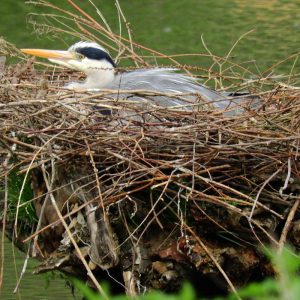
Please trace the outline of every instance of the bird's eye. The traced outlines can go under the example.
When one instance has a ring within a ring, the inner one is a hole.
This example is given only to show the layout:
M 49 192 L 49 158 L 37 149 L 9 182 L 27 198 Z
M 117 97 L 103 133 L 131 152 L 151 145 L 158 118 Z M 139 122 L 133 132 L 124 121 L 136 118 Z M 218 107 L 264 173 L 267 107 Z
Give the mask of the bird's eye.
M 84 55 L 80 53 L 76 53 L 76 58 L 79 60 L 81 60 L 85 58 L 85 56 Z

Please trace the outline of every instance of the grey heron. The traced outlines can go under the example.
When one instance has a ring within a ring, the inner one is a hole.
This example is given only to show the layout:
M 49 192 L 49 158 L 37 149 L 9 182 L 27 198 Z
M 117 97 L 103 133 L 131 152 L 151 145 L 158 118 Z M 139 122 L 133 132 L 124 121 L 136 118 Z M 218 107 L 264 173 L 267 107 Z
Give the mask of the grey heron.
M 205 86 L 198 83 L 194 77 L 179 73 L 175 69 L 165 68 L 140 69 L 121 73 L 116 72 L 116 64 L 108 52 L 101 46 L 94 42 L 88 42 L 80 41 L 73 45 L 66 51 L 57 50 L 35 49 L 20 49 L 23 53 L 40 57 L 45 58 L 54 63 L 74 70 L 80 71 L 86 74 L 86 79 L 82 82 L 71 82 L 65 88 L 82 90 L 99 89 L 143 90 L 163 93 L 194 94 L 186 97 L 189 101 L 187 102 L 176 98 L 163 96 L 159 97 L 155 97 L 155 104 L 165 107 L 176 106 L 180 106 L 187 110 L 191 110 L 195 106 L 197 106 L 197 101 L 200 97 L 208 102 L 211 102 L 216 109 L 222 110 L 231 107 L 231 102 L 232 98 L 225 94 L 216 92 Z M 241 102 L 238 98 L 236 102 Z

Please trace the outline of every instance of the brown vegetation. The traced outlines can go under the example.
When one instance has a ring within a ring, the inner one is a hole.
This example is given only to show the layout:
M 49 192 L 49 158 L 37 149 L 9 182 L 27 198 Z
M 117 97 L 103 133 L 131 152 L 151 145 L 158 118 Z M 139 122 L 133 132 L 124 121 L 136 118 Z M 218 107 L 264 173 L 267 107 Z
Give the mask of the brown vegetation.
M 268 79 L 259 79 L 241 83 L 241 78 L 231 78 L 220 73 L 218 79 L 236 81 L 236 89 L 250 89 L 255 96 L 241 105 L 242 113 L 231 116 L 223 112 L 199 106 L 191 112 L 174 108 L 162 108 L 152 104 L 151 97 L 156 96 L 150 91 L 130 91 L 131 94 L 146 98 L 149 104 L 145 110 L 140 104 L 118 96 L 115 91 L 87 92 L 73 92 L 60 87 L 73 76 L 82 76 L 63 70 L 37 70 L 33 62 L 28 60 L 27 64 L 12 65 L 2 70 L 0 86 L 0 136 L 3 167 L 0 175 L 6 182 L 11 171 L 16 169 L 31 180 L 35 198 L 31 200 L 39 220 L 32 225 L 32 233 L 19 232 L 18 210 L 14 221 L 7 225 L 7 233 L 14 231 L 19 245 L 31 245 L 31 254 L 43 260 L 37 272 L 57 269 L 90 280 L 100 290 L 99 280 L 110 277 L 102 270 L 109 270 L 116 279 L 123 282 L 127 292 L 133 295 L 149 289 L 176 290 L 184 280 L 189 279 L 200 288 L 210 287 L 224 292 L 229 288 L 233 290 L 251 280 L 258 280 L 274 272 L 260 250 L 265 244 L 280 248 L 288 241 L 298 249 L 299 245 L 299 143 L 300 90 Z M 131 57 L 139 64 L 143 59 L 135 54 Z M 100 113 L 103 109 L 109 109 L 112 114 Z M 125 50 L 132 53 L 132 49 L 126 45 Z M 185 95 L 167 95 L 173 97 L 185 97 Z

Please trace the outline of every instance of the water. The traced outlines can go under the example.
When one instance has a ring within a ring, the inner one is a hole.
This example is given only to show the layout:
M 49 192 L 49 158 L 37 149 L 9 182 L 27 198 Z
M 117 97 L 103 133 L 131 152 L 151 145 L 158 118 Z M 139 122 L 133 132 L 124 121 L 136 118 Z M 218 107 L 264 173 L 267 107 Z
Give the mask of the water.
M 237 63 L 246 63 L 258 73 L 262 73 L 275 63 L 286 58 L 299 51 L 300 21 L 300 1 L 268 0 L 224 0 L 220 1 L 202 0 L 164 0 L 160 1 L 152 0 L 143 1 L 139 0 L 119 0 L 133 31 L 134 40 L 144 45 L 158 50 L 166 54 L 187 53 L 207 53 L 201 39 L 202 35 L 207 47 L 216 55 L 224 56 L 229 52 L 233 44 L 245 33 L 254 30 L 242 39 L 231 54 Z M 5 300 L 16 299 L 73 299 L 69 288 L 65 287 L 65 281 L 58 278 L 49 280 L 50 285 L 46 290 L 47 282 L 45 275 L 34 276 L 30 275 L 36 262 L 30 261 L 27 271 L 21 283 L 19 294 L 13 296 L 12 292 L 16 283 L 16 275 L 13 263 L 12 249 L 10 243 L 6 241 L 4 288 L 0 297 Z M 30 12 L 38 12 L 42 10 L 35 7 L 25 6 L 22 1 L 1 0 L 0 11 L 1 16 L 0 35 L 5 37 L 9 41 L 16 44 L 19 48 L 34 47 L 65 48 L 75 40 L 70 37 L 65 37 L 63 41 L 55 41 L 48 37 L 37 37 L 25 21 L 25 15 Z M 110 23 L 113 29 L 118 30 L 116 10 L 113 1 L 109 0 L 95 1 Z M 208 67 L 212 62 L 202 57 L 186 57 L 181 62 Z M 279 73 L 289 73 L 296 58 L 294 58 L 280 65 L 275 71 Z M 17 270 L 18 275 L 24 262 L 24 255 L 15 250 Z M 89 6 L 88 1 L 76 1 L 80 6 L 95 16 L 94 9 Z M 52 0 L 53 3 L 70 8 L 67 3 L 60 0 Z M 300 65 L 296 64 L 296 73 Z
M 14 294 L 13 292 L 16 286 L 25 262 L 26 255 L 13 246 L 9 240 L 5 240 L 5 258 L 3 286 L 2 290 L 0 292 L 0 300 L 25 300 L 29 299 L 34 300 L 58 300 L 62 299 L 67 300 L 74 300 L 81 299 L 77 290 L 77 297 L 73 297 L 70 287 L 66 286 L 66 281 L 62 279 L 62 275 L 56 272 L 38 275 L 33 275 L 32 273 L 34 269 L 39 263 L 30 259 L 27 266 L 26 271 L 20 283 L 18 292 Z
M 274 0 L 224 0 L 220 1 L 202 0 L 164 0 L 160 1 L 154 0 L 145 1 L 137 0 L 126 1 L 119 0 L 132 30 L 133 39 L 137 42 L 167 54 L 190 53 L 207 53 L 201 39 L 202 35 L 206 45 L 213 54 L 224 56 L 228 53 L 233 45 L 241 36 L 250 31 L 255 30 L 243 38 L 232 53 L 237 63 L 253 62 L 252 66 L 259 74 L 277 62 L 299 52 L 300 12 L 300 1 Z M 38 36 L 32 32 L 32 26 L 27 24 L 25 17 L 28 13 L 53 12 L 44 8 L 26 5 L 21 1 L 1 0 L 0 11 L 1 15 L 0 34 L 21 48 L 46 47 L 64 49 L 78 39 L 64 34 L 62 40 L 54 40 L 49 33 Z M 119 32 L 118 18 L 113 0 L 94 0 L 115 32 Z M 182 62 L 207 67 L 213 62 L 204 58 L 186 57 Z M 94 8 L 86 1 L 80 1 L 79 5 L 94 17 L 99 20 Z M 279 66 L 278 71 L 288 73 L 292 66 L 294 60 L 290 61 Z M 65 1 L 51 0 L 52 3 L 69 10 L 73 8 Z M 122 32 L 126 31 L 123 25 Z
M 201 41 L 202 35 L 206 45 L 213 54 L 224 56 L 228 53 L 235 42 L 244 34 L 252 30 L 255 30 L 243 38 L 232 53 L 237 63 L 255 61 L 258 69 L 262 71 L 266 68 L 300 50 L 299 42 L 300 24 L 300 1 L 267 0 L 263 1 L 259 0 L 250 1 L 244 0 L 234 1 L 230 0 L 216 1 L 206 0 L 174 1 L 164 0 L 158 5 L 156 1 L 147 1 L 148 4 L 141 4 L 137 7 L 126 7 L 132 18 L 130 18 L 135 35 L 140 42 L 149 46 L 153 46 L 164 53 L 207 53 Z M 196 60 L 192 58 L 185 61 L 193 64 L 209 66 L 207 62 L 202 58 Z M 289 72 L 293 61 L 280 67 L 279 71 Z M 142 12 L 134 15 L 134 11 Z

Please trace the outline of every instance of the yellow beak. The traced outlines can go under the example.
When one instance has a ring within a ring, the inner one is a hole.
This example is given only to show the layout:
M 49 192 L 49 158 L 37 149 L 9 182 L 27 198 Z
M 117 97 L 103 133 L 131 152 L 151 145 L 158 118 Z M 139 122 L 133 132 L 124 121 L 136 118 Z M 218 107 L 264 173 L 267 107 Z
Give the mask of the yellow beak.
M 50 59 L 60 59 L 64 60 L 69 59 L 73 59 L 74 57 L 71 52 L 65 51 L 55 50 L 37 49 L 19 49 L 25 54 L 27 54 L 39 57 Z

